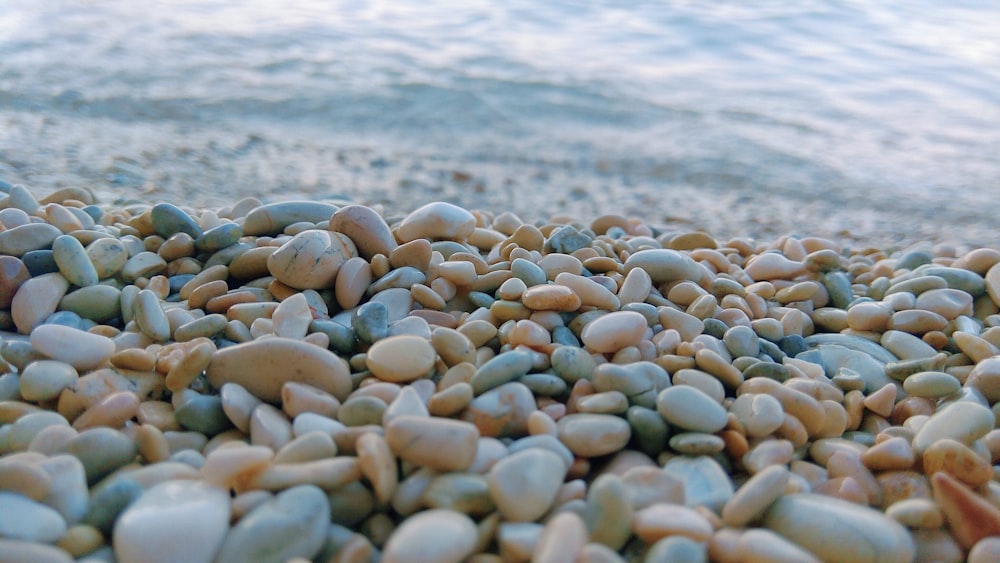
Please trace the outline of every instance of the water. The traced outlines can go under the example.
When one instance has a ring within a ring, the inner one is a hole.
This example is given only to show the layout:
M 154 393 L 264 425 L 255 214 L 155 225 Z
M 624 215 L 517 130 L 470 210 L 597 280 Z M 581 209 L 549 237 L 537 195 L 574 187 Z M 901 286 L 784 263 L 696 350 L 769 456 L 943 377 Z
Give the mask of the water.
M 839 205 L 927 214 L 929 208 L 990 227 L 1000 187 L 1000 4 L 970 1 L 885 3 L 853 1 L 709 2 L 511 2 L 264 0 L 243 1 L 3 0 L 0 17 L 0 178 L 48 187 L 77 182 L 123 192 L 168 194 L 197 199 L 253 194 L 341 194 L 390 206 L 432 196 L 468 203 L 508 204 L 527 216 L 551 200 L 569 210 L 592 214 L 616 209 L 663 219 L 686 209 L 672 194 L 707 194 L 733 205 L 769 197 L 811 206 L 815 224 Z M 871 214 L 862 226 L 872 227 L 881 219 Z

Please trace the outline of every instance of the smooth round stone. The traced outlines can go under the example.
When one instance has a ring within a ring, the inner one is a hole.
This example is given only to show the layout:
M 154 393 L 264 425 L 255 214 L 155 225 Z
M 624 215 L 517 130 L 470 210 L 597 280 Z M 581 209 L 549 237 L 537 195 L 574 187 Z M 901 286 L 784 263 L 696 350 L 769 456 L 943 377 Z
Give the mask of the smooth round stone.
M 382 562 L 387 563 L 458 563 L 465 560 L 474 551 L 478 538 L 478 531 L 476 525 L 468 516 L 451 510 L 434 509 L 421 512 L 403 521 L 388 539 L 382 552 Z
M 930 311 L 918 309 L 912 309 L 895 312 L 887 326 L 892 329 L 914 334 L 924 334 L 931 331 L 939 331 L 945 329 L 948 324 L 948 320 L 944 317 L 937 313 Z
M 15 294 L 20 286 L 31 277 L 30 273 L 22 261 L 12 256 L 0 256 L 0 309 L 4 309 L 9 308 Z
M 99 323 L 103 323 L 121 317 L 121 292 L 118 288 L 108 285 L 91 285 L 91 286 L 78 289 L 67 294 L 61 299 L 58 308 L 65 311 L 70 311 L 82 317 Z
M 636 536 L 646 543 L 654 543 L 664 538 L 677 536 L 686 537 L 697 542 L 704 542 L 709 539 L 713 530 L 710 522 L 703 516 L 691 508 L 679 505 L 658 503 L 637 511 L 634 517 L 632 526 Z
M 961 401 L 951 404 L 937 411 L 920 427 L 912 442 L 913 450 L 919 456 L 936 441 L 947 438 L 952 439 L 967 445 L 980 438 L 995 427 L 995 417 L 993 411 L 986 407 L 970 401 Z
M 719 513 L 734 492 L 733 484 L 728 474 L 713 458 L 706 456 L 691 457 L 685 456 L 678 456 L 673 458 L 664 466 L 663 471 L 682 482 L 684 492 L 684 504 L 689 507 L 704 505 Z
M 342 233 L 350 238 L 356 246 L 361 257 L 369 261 L 375 254 L 381 254 L 388 257 L 398 246 L 386 221 L 374 210 L 368 207 L 360 205 L 347 205 L 337 210 L 329 220 L 329 230 Z
M 301 293 L 297 293 L 281 301 L 272 314 L 272 326 L 275 334 L 286 338 L 301 339 L 307 335 L 309 326 L 312 320 L 312 313 L 305 295 Z
M 200 236 L 195 238 L 194 243 L 196 248 L 202 252 L 215 252 L 235 245 L 243 235 L 243 230 L 238 224 L 232 223 L 224 223 L 207 230 Z
M 826 561 L 879 562 L 912 561 L 916 554 L 915 546 L 909 532 L 897 522 L 870 508 L 829 496 L 813 494 L 796 494 L 780 497 L 764 514 L 763 525 Z
M 414 285 L 421 284 L 426 281 L 426 274 L 416 268 L 409 266 L 404 266 L 392 270 L 371 284 L 367 290 L 368 295 L 372 295 L 388 289 L 397 288 L 404 288 L 408 290 Z
M 461 471 L 467 469 L 475 459 L 479 438 L 479 432 L 475 425 L 457 420 L 407 415 L 403 415 L 395 418 L 385 426 L 385 438 L 393 453 L 404 461 L 442 471 Z M 445 451 L 449 452 L 447 456 L 440 455 Z
M 171 331 L 169 321 L 161 305 L 159 297 L 151 290 L 145 289 L 138 292 L 132 311 L 133 317 L 141 332 L 155 342 L 165 342 L 170 339 Z
M 518 382 L 510 382 L 490 390 L 473 399 L 468 408 L 462 413 L 461 418 L 474 424 L 479 430 L 482 436 L 495 437 L 520 437 L 527 433 L 528 417 L 537 410 L 535 398 L 528 386 Z
M 916 308 L 934 312 L 947 319 L 953 319 L 960 315 L 967 315 L 972 314 L 973 296 L 962 290 L 948 288 L 946 289 L 935 289 L 923 292 L 916 298 Z
M 487 391 L 526 375 L 532 369 L 533 359 L 529 353 L 520 351 L 512 351 L 507 353 L 502 353 L 489 360 L 477 369 L 470 382 L 476 395 L 480 395 Z
M 557 424 L 558 437 L 575 455 L 582 457 L 597 457 L 616 452 L 624 448 L 631 436 L 631 428 L 627 421 L 617 416 L 602 414 L 593 414 L 583 413 L 566 415 L 559 420 Z
M 563 481 L 567 468 L 563 460 L 557 455 L 549 451 L 538 448 L 530 448 L 512 454 L 495 463 L 487 476 L 489 492 L 504 519 L 508 521 L 535 521 L 549 510 Z
M 433 479 L 423 496 L 424 503 L 431 508 L 452 510 L 472 516 L 484 516 L 497 510 L 488 488 L 487 478 L 482 475 L 470 473 L 446 473 Z
M 284 201 L 262 205 L 249 212 L 243 222 L 244 234 L 250 236 L 276 235 L 282 232 L 287 226 L 302 222 L 317 223 L 330 220 L 333 214 L 338 210 L 337 206 L 328 203 L 312 201 Z
M 396 232 L 397 236 L 401 242 L 405 243 L 422 238 L 432 240 L 446 240 L 461 241 L 466 239 L 474 232 L 476 224 L 475 217 L 465 209 L 446 202 L 431 202 L 410 213 L 400 224 Z
M 588 489 L 586 499 L 587 505 L 583 515 L 584 521 L 589 532 L 591 541 L 605 545 L 615 550 L 621 549 L 631 535 L 631 526 L 634 512 L 625 483 L 618 475 L 607 473 L 597 477 Z
M 152 252 L 144 251 L 136 254 L 128 259 L 121 269 L 121 275 L 124 280 L 128 282 L 133 282 L 139 278 L 144 277 L 148 278 L 161 273 L 166 269 L 167 264 L 160 256 Z
M 989 462 L 968 446 L 951 439 L 941 439 L 930 445 L 923 453 L 923 471 L 928 475 L 944 471 L 959 480 L 973 487 L 977 487 L 987 484 L 993 477 L 993 469 Z
M 752 328 L 740 325 L 729 328 L 725 333 L 722 338 L 725 345 L 734 358 L 743 356 L 756 357 L 759 352 L 759 338 Z
M 429 341 L 419 336 L 399 335 L 377 341 L 368 351 L 366 358 L 366 365 L 373 375 L 381 380 L 399 383 L 409 382 L 424 376 L 433 369 L 437 356 L 433 347 Z
M 754 475 L 736 491 L 734 495 L 726 502 L 721 515 L 726 525 L 734 527 L 742 527 L 756 520 L 769 508 L 772 503 L 783 495 L 788 484 L 790 474 L 788 468 L 783 465 L 772 465 Z
M 596 368 L 596 364 L 592 356 L 586 351 L 581 348 L 570 346 L 561 346 L 552 351 L 550 360 L 553 370 L 570 385 L 581 379 L 591 379 Z
M 109 278 L 121 271 L 129 259 L 129 253 L 125 245 L 119 240 L 115 238 L 100 238 L 87 245 L 86 252 L 100 279 Z
M 228 493 L 222 489 L 199 481 L 176 480 L 163 482 L 152 487 L 122 513 L 114 527 L 113 540 L 115 556 L 121 563 L 138 562 L 211 562 L 229 531 L 230 501 Z
M 784 422 L 784 410 L 779 400 L 771 395 L 760 393 L 744 393 L 735 400 L 730 407 L 730 412 L 743 424 L 748 437 L 759 438 L 765 437 L 778 430 Z
M 1000 357 L 991 357 L 978 362 L 969 375 L 966 381 L 966 386 L 977 389 L 992 405 L 1000 400 Z
M 668 423 L 692 432 L 716 433 L 726 426 L 727 416 L 725 408 L 699 389 L 688 385 L 678 385 L 662 390 L 657 399 L 657 410 Z
M 138 453 L 135 443 L 123 433 L 108 427 L 98 427 L 85 430 L 58 449 L 58 453 L 66 453 L 74 456 L 80 460 L 86 473 L 88 483 L 95 483 L 115 470 L 124 465 L 133 461 Z
M 782 364 L 765 361 L 752 364 L 743 371 L 743 377 L 748 380 L 753 378 L 762 377 L 781 382 L 788 380 L 791 375 L 787 367 Z
M 522 304 L 532 310 L 561 311 L 574 311 L 580 308 L 581 298 L 569 287 L 558 285 L 540 285 L 527 289 L 521 296 Z
M 914 374 L 909 376 L 904 380 L 903 385 L 904 390 L 909 394 L 914 396 L 932 399 L 936 399 L 948 396 L 958 392 L 962 386 L 961 382 L 953 376 L 945 372 L 929 371 Z
M 29 223 L 0 232 L 0 254 L 13 256 L 18 258 L 31 251 L 49 248 L 54 240 L 63 234 L 59 229 L 46 223 Z
M 33 411 L 20 417 L 14 423 L 4 427 L 6 434 L 0 434 L 6 441 L 5 448 L 0 447 L 0 451 L 14 452 L 26 450 L 33 439 L 48 426 L 70 426 L 65 418 L 56 412 L 48 411 Z M 0 446 L 5 445 L 0 441 Z
M 58 266 L 55 262 L 51 249 L 43 249 L 41 250 L 36 250 L 25 253 L 21 258 L 22 263 L 25 265 L 32 277 L 36 277 L 44 274 L 53 273 L 58 273 Z
M 94 369 L 106 364 L 110 357 L 115 351 L 115 344 L 110 338 L 65 326 L 50 324 L 46 324 L 37 327 L 31 334 L 30 341 L 34 349 L 52 359 L 68 364 L 81 371 Z
M 640 268 L 648 274 L 654 284 L 659 284 L 679 280 L 698 280 L 701 276 L 701 270 L 697 263 L 686 255 L 675 250 L 665 249 L 646 249 L 632 254 L 626 259 L 624 272 L 626 275 L 634 269 Z
M 152 208 L 150 212 L 150 219 L 153 227 L 156 233 L 165 239 L 169 238 L 178 232 L 182 232 L 196 238 L 202 234 L 202 230 L 196 221 L 185 212 L 175 205 L 168 203 L 159 203 Z
M 268 271 L 279 281 L 295 289 L 324 289 L 334 286 L 339 269 L 349 259 L 357 255 L 357 251 L 351 239 L 339 233 L 317 230 L 307 230 L 296 235 L 286 242 L 267 258 Z
M 629 311 L 616 311 L 602 316 L 586 324 L 581 332 L 581 339 L 586 347 L 598 353 L 612 353 L 629 346 L 636 346 L 642 341 L 648 327 L 646 319 L 640 313 Z
M 934 265 L 921 268 L 921 274 L 927 276 L 936 276 L 944 279 L 948 283 L 948 287 L 954 289 L 967 293 L 974 297 L 978 297 L 985 294 L 985 285 L 984 278 L 975 272 L 961 268 L 938 266 Z
M 96 284 L 99 280 L 97 272 L 90 260 L 82 244 L 75 237 L 67 235 L 60 235 L 52 244 L 53 257 L 58 267 L 60 272 L 71 284 L 81 287 L 86 287 Z
M 881 336 L 881 345 L 901 360 L 911 360 L 934 357 L 937 353 L 935 349 L 916 336 L 900 331 L 892 330 L 888 330 Z
M 11 539 L 43 543 L 53 543 L 65 533 L 67 528 L 66 523 L 58 512 L 47 506 L 19 494 L 4 491 L 0 492 L 0 537 Z
M 21 396 L 26 400 L 36 402 L 51 400 L 57 398 L 64 388 L 71 386 L 76 380 L 79 375 L 74 367 L 64 362 L 48 360 L 34 361 L 24 369 L 19 378 Z
M 50 273 L 34 277 L 24 282 L 13 297 L 11 304 L 11 315 L 15 325 L 20 333 L 28 334 L 46 318 L 56 311 L 59 303 L 69 288 L 69 282 L 61 275 L 57 273 Z
M 216 558 L 219 563 L 239 563 L 250 561 L 282 563 L 294 558 L 312 559 L 322 548 L 330 523 L 330 507 L 325 493 L 314 485 L 300 485 L 286 490 L 253 509 L 232 528 Z
M 209 383 L 216 388 L 221 388 L 226 382 L 238 383 L 253 395 L 266 402 L 277 403 L 281 400 L 281 386 L 290 380 L 311 385 L 331 394 L 339 400 L 345 400 L 353 388 L 349 367 L 345 361 L 334 353 L 304 341 L 273 337 L 227 347 L 216 352 L 206 373 Z

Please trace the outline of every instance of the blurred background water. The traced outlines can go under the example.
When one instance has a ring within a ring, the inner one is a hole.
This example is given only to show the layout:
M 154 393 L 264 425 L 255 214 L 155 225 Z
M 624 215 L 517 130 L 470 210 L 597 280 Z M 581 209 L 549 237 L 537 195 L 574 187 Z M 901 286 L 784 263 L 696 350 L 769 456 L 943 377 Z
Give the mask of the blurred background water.
M 857 209 L 862 224 L 837 216 L 845 228 L 878 228 L 880 209 L 931 221 L 938 215 L 984 225 L 982 237 L 1000 237 L 993 226 L 1000 204 L 1000 4 L 967 0 L 870 3 L 862 1 L 648 2 L 321 0 L 143 0 L 3 0 L 0 4 L 0 179 L 46 188 L 79 183 L 120 195 L 155 195 L 193 201 L 231 200 L 244 194 L 278 197 L 342 195 L 405 209 L 430 197 L 542 215 L 564 210 L 593 215 L 607 210 L 683 220 L 685 194 L 710 196 L 729 209 L 748 206 L 762 231 L 768 228 L 760 209 L 774 209 L 774 223 L 795 227 L 798 209 L 814 217 L 801 225 L 823 225 L 824 216 L 845 205 Z

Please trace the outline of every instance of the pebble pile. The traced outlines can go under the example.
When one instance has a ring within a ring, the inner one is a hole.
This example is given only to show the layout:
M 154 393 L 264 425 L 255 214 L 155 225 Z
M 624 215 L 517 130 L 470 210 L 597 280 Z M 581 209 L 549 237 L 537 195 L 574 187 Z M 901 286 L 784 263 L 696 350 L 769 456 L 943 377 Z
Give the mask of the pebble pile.
M 220 209 L 194 210 L 167 203 L 101 206 L 86 189 L 64 189 L 41 198 L 18 185 L 0 193 L 0 464 L 0 561 L 255 561 L 392 562 L 839 561 L 1000 561 L 1000 429 L 1000 251 L 926 244 L 895 251 L 844 247 L 830 239 L 788 235 L 769 243 L 657 228 L 623 216 L 605 215 L 585 224 L 563 217 L 528 225 L 513 214 L 472 211 L 438 201 L 396 218 L 364 206 L 311 201 L 262 202 L 251 197 Z

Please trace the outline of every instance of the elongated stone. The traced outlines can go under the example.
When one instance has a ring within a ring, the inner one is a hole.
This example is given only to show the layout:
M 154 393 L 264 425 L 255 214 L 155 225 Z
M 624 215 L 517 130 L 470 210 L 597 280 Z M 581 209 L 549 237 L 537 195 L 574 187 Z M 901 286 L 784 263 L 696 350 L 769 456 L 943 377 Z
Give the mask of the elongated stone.
M 69 282 L 61 275 L 57 273 L 51 273 L 31 278 L 23 283 L 15 294 L 11 303 L 11 313 L 15 325 L 21 334 L 28 334 L 46 318 L 56 311 L 59 303 L 69 288 Z
M 35 349 L 48 357 L 70 365 L 79 370 L 90 370 L 104 365 L 115 351 L 115 344 L 110 338 L 65 326 L 50 324 L 38 326 L 31 334 L 30 339 L 32 345 Z
M 75 237 L 67 235 L 61 235 L 54 240 L 52 244 L 53 258 L 59 268 L 60 273 L 72 284 L 81 287 L 91 286 L 99 282 L 98 274 L 82 244 Z
M 312 485 L 301 485 L 286 490 L 258 506 L 240 520 L 228 534 L 216 558 L 219 563 L 236 563 L 252 561 L 281 563 L 295 558 L 312 559 L 322 548 L 330 523 L 330 508 L 326 496 L 321 489 Z
M 286 227 L 295 223 L 306 222 L 315 223 L 330 220 L 333 214 L 338 210 L 337 206 L 328 203 L 312 201 L 284 201 L 262 205 L 252 210 L 245 218 L 243 224 L 244 235 L 252 236 L 275 235 L 283 231 Z
M 62 234 L 59 229 L 47 223 L 29 223 L 1 231 L 0 232 L 0 254 L 12 256 L 20 258 L 31 251 L 49 248 L 54 240 Z
M 387 563 L 459 563 L 474 551 L 478 535 L 475 523 L 468 517 L 455 511 L 438 509 L 425 511 L 405 520 L 389 538 L 382 553 L 382 560 Z

